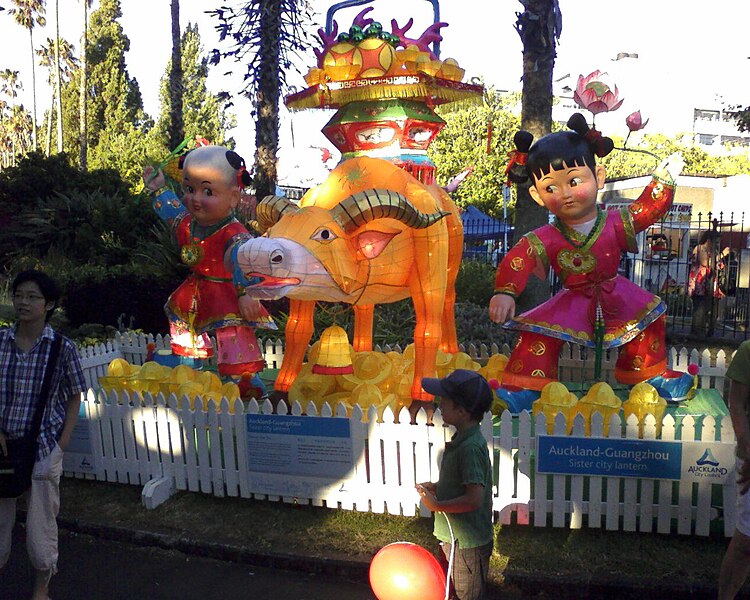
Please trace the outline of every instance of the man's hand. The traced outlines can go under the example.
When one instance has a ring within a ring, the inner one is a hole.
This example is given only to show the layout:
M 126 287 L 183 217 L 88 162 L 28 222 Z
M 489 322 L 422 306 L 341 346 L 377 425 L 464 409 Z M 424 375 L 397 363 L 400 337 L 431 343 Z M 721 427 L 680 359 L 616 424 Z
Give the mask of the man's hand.
M 515 300 L 513 297 L 506 294 L 496 294 L 490 299 L 489 310 L 489 316 L 490 320 L 496 323 L 503 323 L 515 315 Z
M 0 431 L 0 452 L 3 456 L 7 456 L 7 450 L 6 435 L 4 432 Z

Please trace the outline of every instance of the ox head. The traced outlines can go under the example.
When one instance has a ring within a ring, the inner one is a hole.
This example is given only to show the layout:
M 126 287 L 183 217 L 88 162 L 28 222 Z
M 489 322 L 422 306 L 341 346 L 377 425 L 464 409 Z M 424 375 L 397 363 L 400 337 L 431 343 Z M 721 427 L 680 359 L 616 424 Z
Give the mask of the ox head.
M 256 227 L 264 236 L 243 242 L 237 253 L 238 267 L 250 283 L 245 291 L 251 298 L 274 299 L 286 296 L 296 299 L 353 302 L 367 283 L 369 262 L 380 256 L 392 239 L 406 229 L 423 229 L 433 225 L 449 213 L 439 211 L 429 214 L 421 213 L 403 195 L 387 190 L 371 189 L 348 196 L 329 210 L 315 206 L 298 207 L 283 197 L 267 196 L 256 206 Z M 395 219 L 398 224 L 379 223 L 376 228 L 373 223 L 382 219 Z

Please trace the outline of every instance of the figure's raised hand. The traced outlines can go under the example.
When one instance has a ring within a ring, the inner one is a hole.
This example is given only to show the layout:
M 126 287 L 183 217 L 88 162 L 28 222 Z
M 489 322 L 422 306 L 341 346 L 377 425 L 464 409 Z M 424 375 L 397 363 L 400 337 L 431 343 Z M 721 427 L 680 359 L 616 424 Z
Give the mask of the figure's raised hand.
M 490 299 L 489 310 L 489 314 L 490 320 L 496 323 L 502 323 L 513 317 L 515 314 L 515 300 L 512 296 L 505 294 L 496 294 Z
M 143 175 L 144 187 L 151 192 L 155 191 L 162 187 L 166 184 L 166 180 L 161 170 L 158 170 L 149 165 L 144 168 Z
M 679 153 L 674 153 L 670 155 L 659 164 L 654 172 L 654 175 L 659 178 L 673 184 L 684 168 L 684 161 L 682 157 Z

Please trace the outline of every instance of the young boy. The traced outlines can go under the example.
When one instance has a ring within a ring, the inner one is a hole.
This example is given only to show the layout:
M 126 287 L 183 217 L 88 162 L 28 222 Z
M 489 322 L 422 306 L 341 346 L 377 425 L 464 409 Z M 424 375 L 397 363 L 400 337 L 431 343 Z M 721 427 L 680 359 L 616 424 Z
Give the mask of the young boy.
M 452 536 L 455 545 L 451 579 L 456 600 L 480 600 L 484 598 L 490 557 L 493 547 L 492 500 L 492 476 L 490 458 L 486 442 L 478 425 L 492 403 L 492 393 L 486 380 L 474 371 L 458 369 L 442 379 L 423 378 L 421 384 L 423 389 L 437 398 L 443 421 L 457 429 L 452 441 L 447 443 L 441 463 L 438 483 L 417 484 L 417 488 L 424 506 L 435 513 L 434 534 L 439 541 L 446 560 L 450 560 Z
M 750 472 L 750 419 L 748 415 L 750 411 L 750 341 L 745 341 L 738 348 L 725 374 L 730 380 L 729 403 L 729 411 L 737 442 L 737 518 L 736 527 L 720 567 L 718 600 L 733 600 L 742 587 L 750 571 L 750 562 L 748 558 L 750 551 Z

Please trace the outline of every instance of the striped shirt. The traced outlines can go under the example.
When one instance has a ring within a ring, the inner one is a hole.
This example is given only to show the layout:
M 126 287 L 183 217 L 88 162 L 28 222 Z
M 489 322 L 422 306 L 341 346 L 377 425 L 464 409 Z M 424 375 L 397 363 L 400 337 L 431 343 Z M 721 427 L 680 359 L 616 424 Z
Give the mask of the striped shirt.
M 28 353 L 21 351 L 15 344 L 15 326 L 0 330 L 0 429 L 11 439 L 22 437 L 31 429 L 35 409 L 38 404 L 46 365 L 49 358 L 54 332 L 48 323 Z M 47 455 L 53 450 L 62 431 L 67 401 L 85 391 L 85 382 L 76 346 L 68 339 L 63 336 L 57 366 L 52 377 L 49 397 L 42 418 L 38 440 L 37 461 Z

